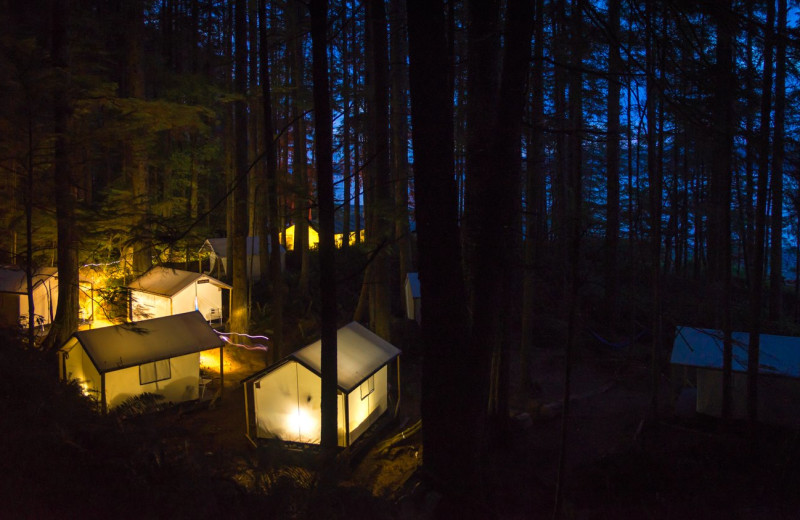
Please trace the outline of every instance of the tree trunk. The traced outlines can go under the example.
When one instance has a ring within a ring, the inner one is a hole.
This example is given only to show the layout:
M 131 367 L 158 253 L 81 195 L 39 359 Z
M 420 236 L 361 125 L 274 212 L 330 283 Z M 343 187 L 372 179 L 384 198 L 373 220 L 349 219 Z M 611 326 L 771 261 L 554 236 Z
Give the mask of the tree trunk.
M 274 130 L 273 126 L 272 95 L 269 58 L 269 43 L 267 32 L 266 0 L 259 0 L 259 23 L 261 87 L 263 99 L 264 141 L 264 153 L 266 162 L 265 173 L 266 200 L 267 204 L 266 219 L 267 234 L 261 238 L 262 250 L 261 254 L 266 255 L 265 248 L 269 245 L 269 279 L 271 288 L 272 334 L 273 361 L 283 358 L 283 298 L 285 290 L 281 266 L 280 227 L 278 192 L 278 177 Z M 261 270 L 262 277 L 267 277 L 267 270 Z
M 337 327 L 334 222 L 334 198 L 332 152 L 332 119 L 329 95 L 327 49 L 327 0 L 311 0 L 313 92 L 316 136 L 317 182 L 319 202 L 320 228 L 319 254 L 320 260 L 322 368 L 322 403 L 321 446 L 331 451 L 336 448 L 338 437 L 337 406 Z
M 773 149 L 771 183 L 770 191 L 771 199 L 770 278 L 769 311 L 769 320 L 779 320 L 782 309 L 783 268 L 782 264 L 783 252 L 783 196 L 784 128 L 786 98 L 785 94 L 786 84 L 786 31 L 787 5 L 786 0 L 778 0 L 777 27 L 775 85 L 774 132 L 772 144 Z
M 372 73 L 368 86 L 368 112 L 371 129 L 371 162 L 369 170 L 371 193 L 368 193 L 371 209 L 366 218 L 371 222 L 368 239 L 376 255 L 368 267 L 367 279 L 369 280 L 370 326 L 374 332 L 385 339 L 390 340 L 390 328 L 391 306 L 389 284 L 389 250 L 388 246 L 392 233 L 392 222 L 393 202 L 391 192 L 391 168 L 389 158 L 388 110 L 387 51 L 386 14 L 383 0 L 366 0 L 367 58 L 371 62 L 367 73 Z
M 714 99 L 712 119 L 714 123 L 712 128 L 713 150 L 712 176 L 714 191 L 713 205 L 714 217 L 720 224 L 714 239 L 719 249 L 717 255 L 719 259 L 712 276 L 718 289 L 716 303 L 721 304 L 723 339 L 723 388 L 722 417 L 727 420 L 731 416 L 732 404 L 732 360 L 731 301 L 732 291 L 731 268 L 731 175 L 733 156 L 733 140 L 736 129 L 734 98 L 736 90 L 736 79 L 733 58 L 733 38 L 735 23 L 731 18 L 732 3 L 728 0 L 715 11 L 717 31 L 716 58 L 716 88 Z
M 248 141 L 247 108 L 244 98 L 247 91 L 247 41 L 246 18 L 247 0 L 235 0 L 234 8 L 235 54 L 235 91 L 242 99 L 235 100 L 234 129 L 236 144 L 235 152 L 236 170 L 235 186 L 233 192 L 234 207 L 233 212 L 233 261 L 231 307 L 231 330 L 237 333 L 246 333 L 249 322 L 247 266 L 247 256 L 246 247 L 248 232 Z
M 562 511 L 566 473 L 566 460 L 568 449 L 568 426 L 571 396 L 572 359 L 577 328 L 580 257 L 580 243 L 583 226 L 582 222 L 583 166 L 582 162 L 583 128 L 583 57 L 585 53 L 585 46 L 582 33 L 583 21 L 584 0 L 573 0 L 571 8 L 572 31 L 570 48 L 571 52 L 569 84 L 569 176 L 567 186 L 568 199 L 567 214 L 569 221 L 569 235 L 567 256 L 569 263 L 567 274 L 568 287 L 567 298 L 567 336 L 564 361 L 564 390 L 562 402 L 562 415 L 559 457 L 554 512 L 554 518 L 559 518 Z
M 620 0 L 609 0 L 609 48 L 608 71 L 607 121 L 606 176 L 607 182 L 605 256 L 605 292 L 606 308 L 610 315 L 609 328 L 613 330 L 617 323 L 619 311 L 617 307 L 618 273 L 617 261 L 620 225 L 620 181 L 619 177 L 620 159 L 619 147 L 620 129 L 620 92 L 619 88 L 622 70 L 619 39 L 620 29 Z
M 767 15 L 764 38 L 764 65 L 761 107 L 761 121 L 759 145 L 759 167 L 757 185 L 755 223 L 755 241 L 752 258 L 753 269 L 751 279 L 751 327 L 748 346 L 747 413 L 753 430 L 758 417 L 758 375 L 762 311 L 766 216 L 768 176 L 769 172 L 770 117 L 772 105 L 773 50 L 775 7 L 773 0 L 767 3 Z
M 309 194 L 307 166 L 306 127 L 301 102 L 303 98 L 305 57 L 303 51 L 303 37 L 304 31 L 302 23 L 304 17 L 303 4 L 297 1 L 293 1 L 287 7 L 289 13 L 292 33 L 292 40 L 289 44 L 289 52 L 290 66 L 292 70 L 292 118 L 294 122 L 293 133 L 292 174 L 294 189 L 295 210 L 293 216 L 295 226 L 294 243 L 295 254 L 300 256 L 301 267 L 298 285 L 300 293 L 305 297 L 308 293 L 309 273 L 308 238 L 310 199 Z
M 473 406 L 477 382 L 474 356 L 469 345 L 468 324 L 458 227 L 458 194 L 454 173 L 452 89 L 448 79 L 449 62 L 443 1 L 439 0 L 407 0 L 410 66 L 409 70 L 416 198 L 416 213 L 419 253 L 419 275 L 426 312 L 422 325 L 423 344 L 425 353 L 422 371 L 421 410 L 423 425 L 424 467 L 455 492 L 465 492 L 477 483 L 475 424 L 478 410 Z
M 140 137 L 130 136 L 126 143 L 126 161 L 130 177 L 135 219 L 134 232 L 136 236 L 132 239 L 132 269 L 134 274 L 140 274 L 148 270 L 152 264 L 152 242 L 148 229 L 149 192 L 146 156 L 146 148 Z M 142 41 L 141 34 L 144 23 L 143 16 L 144 6 L 140 0 L 133 0 L 127 7 L 126 56 L 127 78 L 125 95 L 132 98 L 145 99 L 144 69 L 142 62 Z
M 651 383 L 651 417 L 655 422 L 658 418 L 659 385 L 661 368 L 660 364 L 661 318 L 660 274 L 661 240 L 662 181 L 657 149 L 656 110 L 656 47 L 655 34 L 653 26 L 655 22 L 654 0 L 647 0 L 646 19 L 646 71 L 647 97 L 646 101 L 647 127 L 647 166 L 649 182 L 651 250 L 652 316 Z
M 394 188 L 394 204 L 396 209 L 394 227 L 395 242 L 399 255 L 399 276 L 395 277 L 396 290 L 391 293 L 401 294 L 407 272 L 414 270 L 409 229 L 408 203 L 409 199 L 408 136 L 408 125 L 407 70 L 406 63 L 407 55 L 405 5 L 405 0 L 392 0 L 390 4 L 391 14 L 390 20 L 391 34 L 391 61 L 390 65 L 392 89 L 391 109 L 392 181 Z
M 546 179 L 545 160 L 544 119 L 544 0 L 535 0 L 534 43 L 531 82 L 531 126 L 527 149 L 525 230 L 522 316 L 521 321 L 521 344 L 520 359 L 523 388 L 531 389 L 529 352 L 534 342 L 534 299 L 537 293 L 536 278 L 541 265 L 547 243 Z
M 53 103 L 55 142 L 54 147 L 54 171 L 58 245 L 58 282 L 59 286 L 57 311 L 44 345 L 45 350 L 60 348 L 78 328 L 79 302 L 78 234 L 75 224 L 75 209 L 76 199 L 68 155 L 67 135 L 71 113 L 71 108 L 68 96 L 69 75 L 68 70 L 68 26 L 70 7 L 68 0 L 57 0 L 52 3 L 53 14 L 52 43 L 52 54 L 53 63 L 62 78 L 61 88 L 55 88 Z M 33 318 L 33 305 L 30 305 L 30 324 L 35 325 Z

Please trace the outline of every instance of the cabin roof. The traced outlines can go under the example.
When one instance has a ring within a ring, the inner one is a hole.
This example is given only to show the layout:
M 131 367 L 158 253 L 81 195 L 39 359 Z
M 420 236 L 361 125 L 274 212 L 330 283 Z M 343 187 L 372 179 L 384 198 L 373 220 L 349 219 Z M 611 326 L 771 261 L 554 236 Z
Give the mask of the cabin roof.
M 337 385 L 342 392 L 349 393 L 365 380 L 385 365 L 400 355 L 401 351 L 357 322 L 352 322 L 337 330 Z M 291 360 L 297 361 L 316 374 L 321 377 L 321 339 L 295 352 L 269 368 L 250 377 L 246 380 L 259 379 L 276 368 Z
M 206 278 L 214 285 L 226 288 L 231 289 L 229 285 L 207 275 L 199 273 L 157 266 L 152 268 L 127 286 L 129 289 L 139 291 L 170 297 L 175 295 L 185 288 L 201 278 Z
M 0 268 L 0 292 L 20 294 L 27 294 L 27 279 L 25 270 L 15 266 L 10 267 L 4 267 Z M 33 275 L 33 286 L 53 276 L 57 276 L 57 268 L 53 267 L 41 267 L 34 270 Z
M 683 326 L 677 329 L 671 357 L 671 364 L 722 370 L 723 344 L 723 331 Z M 800 378 L 800 337 L 795 337 L 760 334 L 759 373 L 796 378 Z M 737 372 L 747 372 L 748 354 L 749 332 L 732 332 L 732 369 Z
M 104 373 L 146 363 L 175 357 L 222 346 L 224 342 L 207 323 L 201 313 L 194 311 L 186 313 L 125 324 L 77 332 L 73 335 L 83 347 L 100 373 Z

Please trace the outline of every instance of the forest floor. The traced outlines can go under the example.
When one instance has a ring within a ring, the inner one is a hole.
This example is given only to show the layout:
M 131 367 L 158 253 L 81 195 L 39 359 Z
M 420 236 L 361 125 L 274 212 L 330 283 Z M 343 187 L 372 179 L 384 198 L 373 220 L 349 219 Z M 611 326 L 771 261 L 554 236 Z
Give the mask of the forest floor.
M 588 338 L 575 354 L 567 428 L 567 445 L 564 486 L 564 517 L 594 519 L 659 518 L 800 518 L 800 438 L 796 431 L 764 427 L 755 448 L 742 424 L 726 429 L 710 418 L 675 415 L 673 406 L 675 391 L 666 372 L 660 375 L 659 422 L 650 421 L 652 406 L 648 345 L 634 345 L 628 350 L 609 349 Z M 563 380 L 563 347 L 534 349 L 531 360 L 532 393 L 520 391 L 521 374 L 512 374 L 512 436 L 510 444 L 495 451 L 485 470 L 487 518 L 548 518 L 552 516 L 561 443 Z M 387 504 L 394 518 L 433 518 L 440 495 L 427 489 L 416 472 L 423 457 L 420 434 L 412 429 L 419 417 L 420 363 L 411 356 L 402 359 L 402 396 L 398 418 L 366 444 L 364 452 L 350 458 L 340 476 L 340 485 L 359 488 Z M 188 452 L 218 475 L 234 479 L 250 491 L 264 491 L 265 480 L 258 480 L 259 471 L 277 471 L 277 463 L 264 464 L 263 459 L 276 451 L 255 448 L 245 436 L 244 396 L 241 380 L 264 367 L 256 354 L 225 375 L 225 391 L 222 400 L 162 416 L 171 426 L 164 429 L 164 442 Z M 301 480 L 310 474 L 301 471 L 292 477 Z

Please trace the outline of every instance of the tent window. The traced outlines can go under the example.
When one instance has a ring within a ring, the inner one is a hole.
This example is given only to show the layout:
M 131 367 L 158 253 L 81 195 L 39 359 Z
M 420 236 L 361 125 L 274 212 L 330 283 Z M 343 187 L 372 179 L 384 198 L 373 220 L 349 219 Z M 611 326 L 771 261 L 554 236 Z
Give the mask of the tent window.
M 171 378 L 170 364 L 169 359 L 167 359 L 139 365 L 139 370 L 140 384 L 143 385 L 159 381 L 166 380 Z
M 360 385 L 360 393 L 362 401 L 364 399 L 372 393 L 373 393 L 375 388 L 374 383 L 374 374 Z

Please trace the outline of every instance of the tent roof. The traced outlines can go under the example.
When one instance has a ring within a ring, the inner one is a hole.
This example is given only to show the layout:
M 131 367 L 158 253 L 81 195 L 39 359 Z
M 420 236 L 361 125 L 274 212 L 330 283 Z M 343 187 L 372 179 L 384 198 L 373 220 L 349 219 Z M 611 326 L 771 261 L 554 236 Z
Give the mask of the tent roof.
M 15 266 L 0 268 L 0 292 L 22 294 L 27 294 L 27 279 L 25 270 Z M 53 276 L 57 276 L 57 268 L 53 267 L 41 267 L 34 270 L 33 275 L 33 285 L 35 286 L 42 281 Z
M 400 354 L 400 350 L 355 321 L 337 330 L 337 384 L 342 391 L 349 392 L 382 367 Z M 291 354 L 291 357 L 295 359 L 317 374 L 321 376 L 321 339 Z
M 76 332 L 74 336 L 81 344 L 100 373 L 104 373 L 150 362 L 166 359 L 222 346 L 223 342 L 198 311 L 141 321 L 131 324 L 126 324 Z
M 355 321 L 337 330 L 337 387 L 347 394 L 389 362 L 400 355 L 401 351 Z M 267 369 L 249 377 L 246 381 L 258 379 L 290 360 L 294 360 L 300 363 L 321 377 L 321 339 L 297 351 Z
M 419 279 L 417 272 L 407 272 L 407 279 L 411 289 L 412 297 L 415 298 L 421 298 L 421 291 Z
M 670 363 L 701 368 L 722 369 L 723 341 L 723 331 L 688 327 L 678 327 Z M 800 378 L 800 337 L 793 337 L 762 334 L 760 338 L 759 373 Z M 749 332 L 732 332 L 733 352 L 732 369 L 738 372 L 746 372 L 748 363 L 748 354 Z
M 127 286 L 129 289 L 151 293 L 166 296 L 173 296 L 202 277 L 209 279 L 211 284 L 230 289 L 230 286 L 216 279 L 200 273 L 186 271 L 182 270 L 156 266 L 151 269 Z
M 221 237 L 219 238 L 212 238 L 206 239 L 201 249 L 208 250 L 223 258 L 227 256 L 227 237 Z M 251 236 L 247 238 L 247 250 L 246 254 L 250 256 L 254 254 L 259 254 L 260 250 L 260 243 L 259 236 Z M 271 243 L 268 239 L 268 245 Z M 282 245 L 280 249 L 284 249 Z

